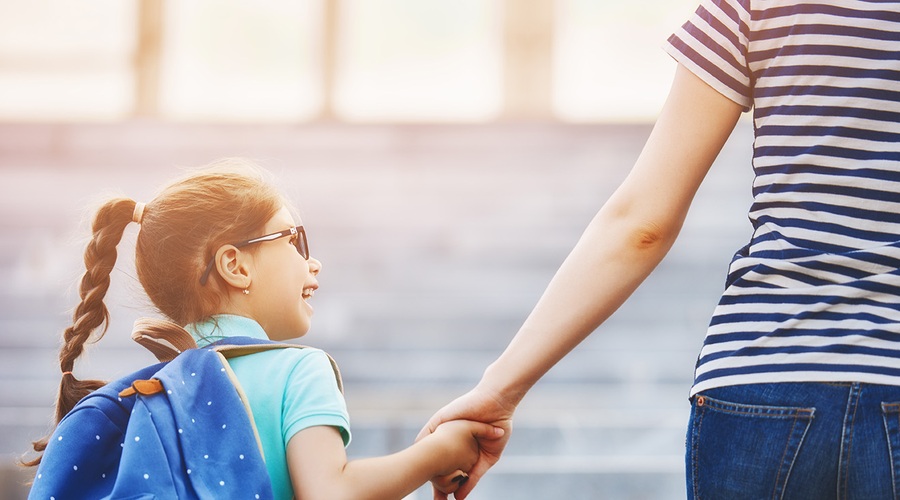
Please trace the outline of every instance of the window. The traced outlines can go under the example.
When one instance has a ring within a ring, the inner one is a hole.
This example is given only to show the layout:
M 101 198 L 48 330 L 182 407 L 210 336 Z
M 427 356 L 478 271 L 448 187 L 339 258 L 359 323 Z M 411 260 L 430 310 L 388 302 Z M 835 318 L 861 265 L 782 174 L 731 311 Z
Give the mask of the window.
M 322 101 L 320 61 L 316 55 L 320 52 L 321 26 L 321 1 L 307 0 L 228 1 L 206 0 L 178 0 L 165 3 L 159 107 L 162 117 L 183 120 L 236 121 L 295 121 L 312 119 L 319 113 Z
M 639 2 L 596 0 L 455 0 L 265 0 L 93 0 L 85 3 L 66 0 L 0 0 L 0 121 L 73 121 L 122 120 L 138 115 L 177 121 L 305 122 L 324 117 L 361 122 L 482 122 L 519 116 L 577 122 L 653 120 L 664 101 L 676 65 L 660 48 L 667 36 L 689 17 L 698 0 L 646 0 Z M 510 10 L 526 5 L 532 10 Z
M 0 0 L 0 110 L 0 120 L 9 121 L 66 120 L 111 120 L 123 118 L 132 112 L 134 97 L 132 56 L 135 45 L 135 20 L 136 2 L 132 0 L 92 0 L 88 2 L 74 2 L 67 0 Z
M 339 115 L 351 120 L 479 121 L 494 118 L 501 108 L 501 34 L 498 1 L 485 0 L 344 0 L 340 20 L 341 32 L 339 37 L 336 106 Z
M 554 60 L 556 83 L 554 89 L 554 107 L 560 118 L 569 121 L 645 121 L 654 119 L 666 98 L 676 65 L 662 48 L 666 38 L 688 18 L 696 7 L 697 0 L 643 0 L 639 2 L 630 2 L 598 0 L 557 0 L 557 24 Z

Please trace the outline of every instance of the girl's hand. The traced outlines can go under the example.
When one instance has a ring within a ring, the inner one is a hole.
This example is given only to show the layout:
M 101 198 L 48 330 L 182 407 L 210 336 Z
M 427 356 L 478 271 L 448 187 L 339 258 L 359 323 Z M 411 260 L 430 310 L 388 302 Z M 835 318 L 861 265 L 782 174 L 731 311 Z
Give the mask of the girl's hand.
M 459 471 L 466 471 L 472 468 L 480 458 L 480 444 L 500 439 L 505 433 L 504 429 L 484 423 L 465 420 L 454 420 L 442 424 L 436 428 L 433 433 L 425 437 L 438 450 L 446 465 L 444 469 L 439 471 L 436 477 L 440 477 L 450 475 L 457 476 Z M 451 481 L 446 487 L 455 490 L 461 480 Z
M 297 432 L 289 441 L 287 452 L 288 465 L 295 496 L 298 500 L 337 499 L 403 499 L 434 477 L 450 474 L 460 469 L 468 469 L 479 460 L 479 442 L 488 443 L 503 436 L 503 430 L 484 423 L 459 420 L 445 425 L 412 446 L 390 455 L 348 461 L 341 434 L 335 426 L 313 426 Z
M 515 408 L 513 404 L 506 402 L 477 387 L 450 403 L 437 412 L 429 421 L 419 434 L 416 440 L 421 440 L 440 429 L 449 422 L 459 419 L 465 419 L 487 423 L 504 431 L 501 435 L 489 439 L 476 437 L 478 441 L 478 458 L 470 468 L 459 468 L 468 472 L 470 478 L 454 492 L 455 499 L 464 500 L 480 479 L 499 459 L 508 441 L 512 427 L 512 419 Z M 455 485 L 448 484 L 448 478 L 436 478 L 432 481 L 434 488 L 434 500 L 448 500 L 448 490 Z
M 447 495 L 454 493 L 467 482 L 469 478 L 468 474 L 460 470 L 450 474 L 441 476 L 437 476 L 431 479 L 431 482 L 435 490 Z

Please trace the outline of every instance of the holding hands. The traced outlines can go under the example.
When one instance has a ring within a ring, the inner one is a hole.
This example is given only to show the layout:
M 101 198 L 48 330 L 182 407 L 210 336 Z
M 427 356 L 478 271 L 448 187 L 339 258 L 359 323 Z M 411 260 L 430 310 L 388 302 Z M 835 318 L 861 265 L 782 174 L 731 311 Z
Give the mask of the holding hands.
M 475 421 L 465 420 L 454 420 L 443 423 L 431 433 L 419 438 L 420 442 L 431 442 L 447 465 L 432 478 L 433 485 L 440 493 L 441 497 L 446 498 L 448 494 L 455 493 L 459 496 L 459 491 L 468 480 L 467 471 L 471 471 L 483 457 L 485 446 L 492 448 L 497 441 L 505 441 L 506 430 L 501 427 Z
M 459 472 L 447 471 L 447 475 L 438 476 L 432 479 L 435 500 L 447 500 L 451 493 L 459 500 L 465 499 L 481 478 L 499 459 L 509 439 L 512 428 L 512 419 L 515 406 L 483 389 L 477 387 L 447 405 L 434 414 L 419 434 L 417 441 L 435 438 L 441 436 L 452 437 L 457 440 L 457 445 L 467 444 L 472 452 L 470 463 L 461 463 L 459 469 L 468 473 L 468 479 L 461 481 L 457 479 Z M 489 425 L 489 432 L 480 434 L 475 431 L 481 427 L 467 427 L 478 422 L 484 422 L 478 425 Z M 469 440 L 460 439 L 460 431 L 470 432 Z

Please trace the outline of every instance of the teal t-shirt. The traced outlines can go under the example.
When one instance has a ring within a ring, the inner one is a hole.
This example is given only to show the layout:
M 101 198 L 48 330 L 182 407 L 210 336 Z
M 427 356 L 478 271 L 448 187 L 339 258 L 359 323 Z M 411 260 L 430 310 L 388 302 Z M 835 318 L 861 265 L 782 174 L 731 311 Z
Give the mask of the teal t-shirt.
M 286 459 L 286 446 L 293 435 L 306 428 L 316 426 L 332 426 L 340 430 L 345 446 L 350 442 L 349 418 L 344 398 L 338 387 L 331 363 L 324 351 L 309 347 L 300 349 L 276 349 L 229 359 L 229 363 L 248 398 L 262 445 L 263 453 L 276 499 L 290 499 L 294 497 Z M 266 333 L 255 320 L 235 315 L 217 315 L 204 322 L 188 325 L 187 329 L 201 347 L 230 336 L 243 336 L 268 340 Z

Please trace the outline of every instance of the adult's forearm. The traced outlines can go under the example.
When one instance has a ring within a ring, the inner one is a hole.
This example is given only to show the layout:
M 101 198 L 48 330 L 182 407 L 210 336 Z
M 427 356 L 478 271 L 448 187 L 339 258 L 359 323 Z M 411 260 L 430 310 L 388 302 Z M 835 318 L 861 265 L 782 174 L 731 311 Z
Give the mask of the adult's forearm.
M 598 213 L 558 271 L 533 310 L 505 351 L 486 371 L 482 383 L 490 392 L 502 395 L 506 402 L 517 405 L 531 387 L 551 368 L 588 336 L 604 321 L 615 312 L 662 260 L 674 240 L 677 229 L 661 233 L 657 227 L 617 217 L 615 209 L 608 206 Z
M 679 66 L 671 91 L 649 138 L 629 175 L 592 221 L 551 282 L 536 306 L 506 350 L 487 370 L 480 384 L 482 389 L 500 399 L 502 404 L 514 407 L 537 380 L 592 332 L 626 300 L 660 262 L 674 242 L 684 220 L 696 191 L 731 132 L 741 112 L 741 107 L 716 91 L 686 69 Z

